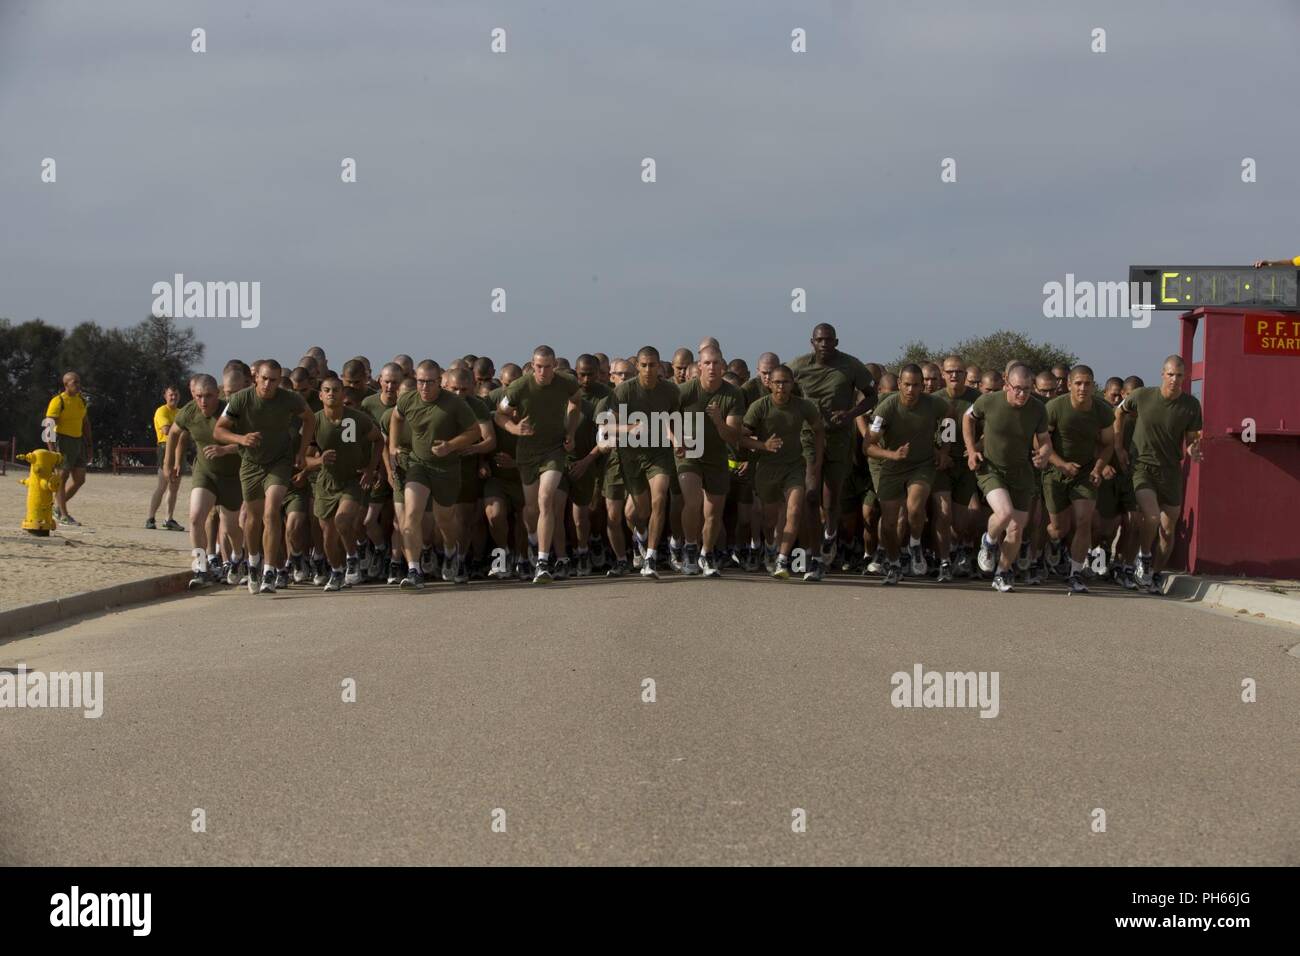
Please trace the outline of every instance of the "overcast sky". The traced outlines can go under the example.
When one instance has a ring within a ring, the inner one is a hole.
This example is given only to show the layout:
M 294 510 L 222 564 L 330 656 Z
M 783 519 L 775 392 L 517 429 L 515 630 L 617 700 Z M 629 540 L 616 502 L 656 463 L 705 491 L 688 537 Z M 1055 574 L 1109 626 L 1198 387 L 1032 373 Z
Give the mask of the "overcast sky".
M 1230 264 L 1299 254 L 1300 130 L 1294 107 L 1300 16 L 1298 0 L 1143 2 L 671 2 L 239 2 L 0 0 L 0 317 L 132 325 L 151 310 L 153 284 L 181 271 L 187 279 L 261 282 L 261 326 L 244 330 L 235 319 L 193 319 L 213 371 L 229 357 L 295 359 L 312 343 L 324 346 L 334 365 L 358 352 L 382 362 L 398 352 L 444 360 L 470 351 L 519 362 L 541 341 L 571 358 L 583 350 L 625 354 L 646 342 L 667 349 L 717 334 L 728 357 L 803 353 L 814 322 L 834 322 L 845 351 L 887 363 L 911 337 L 939 345 L 1006 327 L 1068 346 L 1104 374 L 1156 374 L 1161 357 L 1177 348 L 1175 313 L 1162 313 L 1143 331 L 1120 319 L 1043 319 L 1043 284 L 1057 279 L 1126 280 L 1129 264 Z M 807 289 L 808 314 L 791 314 L 790 289 Z M 507 30 L 508 53 L 489 51 L 492 28 Z M 342 158 L 357 159 L 357 183 L 340 182 Z M 492 288 L 506 288 L 507 313 L 489 311 Z M 657 160 L 657 183 L 641 182 L 642 157 Z M 944 157 L 957 160 L 957 183 L 939 181 Z M 807 54 L 790 51 L 793 28 L 807 30 Z M 1241 182 L 1242 158 L 1256 159 L 1258 182 Z M 207 53 L 190 52 L 193 28 L 206 29 Z M 56 159 L 57 182 L 41 183 L 43 158 Z M 1107 53 L 1091 52 L 1093 28 L 1105 28 Z

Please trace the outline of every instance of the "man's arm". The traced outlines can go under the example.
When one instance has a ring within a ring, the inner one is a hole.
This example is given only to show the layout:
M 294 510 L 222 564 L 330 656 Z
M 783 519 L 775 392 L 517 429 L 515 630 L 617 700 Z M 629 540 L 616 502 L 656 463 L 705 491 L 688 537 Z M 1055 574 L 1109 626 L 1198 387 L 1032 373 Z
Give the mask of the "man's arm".
M 1186 450 L 1188 455 L 1193 462 L 1199 462 L 1203 460 L 1203 455 L 1201 449 L 1201 445 L 1202 431 L 1197 430 L 1185 432 Z
M 432 448 L 433 454 L 437 457 L 444 457 L 448 455 L 457 454 L 467 449 L 477 441 L 480 435 L 478 422 L 476 421 L 462 432 L 449 441 L 434 441 Z
M 304 407 L 300 414 L 300 418 L 302 422 L 300 443 L 298 456 L 295 462 L 296 467 L 301 470 L 304 462 L 307 448 L 314 443 L 316 421 L 314 412 L 304 402 Z
M 496 436 L 491 421 L 479 421 L 477 425 L 480 439 L 464 451 L 464 455 L 478 455 L 491 453 L 496 447 Z
M 1033 461 L 1036 467 L 1043 469 L 1051 460 L 1054 453 L 1050 436 L 1050 432 L 1045 429 L 1034 434 L 1034 452 Z

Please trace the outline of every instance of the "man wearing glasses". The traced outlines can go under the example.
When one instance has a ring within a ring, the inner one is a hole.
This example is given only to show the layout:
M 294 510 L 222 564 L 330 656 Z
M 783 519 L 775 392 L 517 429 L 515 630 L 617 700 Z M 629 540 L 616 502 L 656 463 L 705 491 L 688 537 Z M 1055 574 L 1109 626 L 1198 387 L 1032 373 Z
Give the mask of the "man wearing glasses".
M 992 585 L 995 590 L 1006 593 L 1013 590 L 1012 562 L 1018 555 L 1036 485 L 1035 468 L 1044 468 L 1052 453 L 1044 404 L 1030 400 L 1034 377 L 1028 366 L 1016 365 L 1011 370 L 1002 393 L 989 393 L 982 396 L 968 409 L 962 420 L 968 467 L 976 474 L 979 486 L 992 512 L 982 539 L 978 559 L 979 568 L 986 573 L 996 570 Z M 977 445 L 976 425 L 983 425 L 983 451 Z M 994 549 L 1000 549 L 995 560 Z

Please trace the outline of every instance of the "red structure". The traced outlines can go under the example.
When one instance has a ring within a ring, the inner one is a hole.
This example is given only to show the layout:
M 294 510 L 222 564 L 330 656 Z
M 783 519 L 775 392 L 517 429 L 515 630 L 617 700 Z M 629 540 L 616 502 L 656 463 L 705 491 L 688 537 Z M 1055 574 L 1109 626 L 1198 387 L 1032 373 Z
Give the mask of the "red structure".
M 1191 573 L 1257 577 L 1300 578 L 1300 313 L 1248 312 L 1199 307 L 1181 316 L 1181 353 L 1190 372 L 1183 386 L 1190 393 L 1194 381 L 1200 381 L 1204 427 L 1201 463 L 1188 466 L 1184 506 L 1171 567 L 1184 567 Z M 1193 340 L 1200 325 L 1204 324 L 1203 360 L 1193 363 Z

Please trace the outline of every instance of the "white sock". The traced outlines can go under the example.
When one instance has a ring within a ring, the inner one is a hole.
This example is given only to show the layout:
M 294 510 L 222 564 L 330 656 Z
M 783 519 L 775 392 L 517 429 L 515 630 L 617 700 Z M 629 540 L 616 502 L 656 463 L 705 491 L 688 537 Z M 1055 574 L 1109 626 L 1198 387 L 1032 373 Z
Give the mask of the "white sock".
M 538 551 L 538 563 L 548 561 L 550 556 L 548 552 L 542 551 Z
M 984 546 L 990 549 L 994 549 L 996 546 L 995 542 L 988 536 L 986 531 L 982 536 L 982 542 Z
M 914 548 L 916 547 L 920 547 L 921 541 L 919 537 L 913 536 L 909 538 L 909 546 Z
M 538 537 L 536 533 L 531 533 L 528 535 L 528 539 L 530 546 L 536 549 L 538 544 Z
M 677 550 L 681 546 L 679 541 L 674 537 L 670 535 L 669 544 L 671 550 Z
M 250 567 L 260 567 L 262 564 L 262 554 L 250 554 L 249 559 L 249 563 Z

